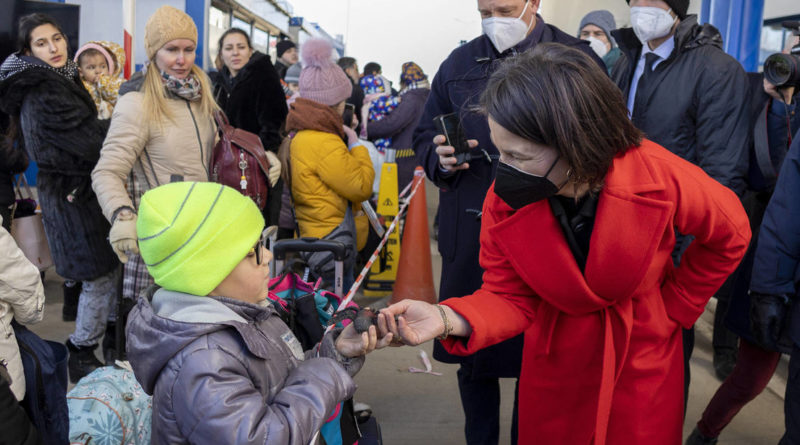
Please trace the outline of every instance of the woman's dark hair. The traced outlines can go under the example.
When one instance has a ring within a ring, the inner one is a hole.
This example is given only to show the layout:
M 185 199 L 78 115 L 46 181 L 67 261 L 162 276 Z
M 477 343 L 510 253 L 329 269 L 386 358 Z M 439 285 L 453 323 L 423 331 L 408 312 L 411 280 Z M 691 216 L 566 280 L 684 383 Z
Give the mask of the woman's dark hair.
M 580 51 L 561 44 L 548 43 L 537 45 L 533 50 L 503 62 L 492 75 L 481 97 L 481 106 L 484 112 L 496 122 L 510 132 L 525 139 L 554 148 L 570 165 L 572 179 L 577 183 L 586 183 L 593 189 L 601 185 L 614 157 L 641 143 L 643 135 L 628 118 L 628 111 L 620 90 L 609 78 L 605 70 L 587 55 Z
M 232 34 L 236 33 L 240 34 L 245 38 L 248 48 L 252 48 L 251 41 L 249 35 L 243 30 L 239 28 L 230 28 L 224 32 L 221 36 L 218 41 L 218 51 L 217 55 L 219 56 L 221 61 L 221 55 L 223 47 L 223 43 L 226 37 Z
M 42 13 L 33 13 L 20 18 L 18 29 L 18 34 L 17 49 L 20 54 L 30 54 L 31 50 L 30 41 L 33 30 L 39 26 L 49 24 L 53 26 L 62 34 L 64 34 L 63 30 L 59 24 L 51 17 Z M 18 132 L 19 130 L 19 115 L 12 115 L 5 135 L 5 144 L 11 146 L 20 139 Z
M 33 30 L 38 27 L 44 25 L 49 24 L 53 26 L 62 34 L 64 34 L 63 30 L 59 24 L 51 17 L 42 13 L 34 13 L 21 17 L 18 26 L 18 37 L 17 48 L 19 52 L 23 54 L 32 52 L 31 51 L 30 41 Z

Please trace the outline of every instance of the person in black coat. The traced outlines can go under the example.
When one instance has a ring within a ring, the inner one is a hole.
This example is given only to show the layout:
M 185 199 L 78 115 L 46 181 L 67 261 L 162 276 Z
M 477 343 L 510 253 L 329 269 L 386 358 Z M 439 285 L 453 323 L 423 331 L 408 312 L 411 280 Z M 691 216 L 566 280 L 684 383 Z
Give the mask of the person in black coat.
M 797 280 L 800 264 L 800 204 L 797 197 L 800 192 L 800 130 L 794 134 L 792 144 L 783 162 L 773 195 L 768 205 L 762 222 L 756 247 L 750 287 L 751 305 L 751 319 L 753 334 L 758 343 L 771 350 L 781 350 L 788 346 L 792 347 L 785 401 L 785 420 L 786 432 L 780 444 L 800 444 L 800 304 L 796 304 L 798 295 Z
M 281 80 L 285 75 L 287 69 L 298 62 L 299 58 L 299 54 L 295 43 L 288 39 L 279 41 L 276 45 L 276 51 L 277 59 L 274 65 L 274 67 L 278 75 Z
M 745 190 L 748 157 L 746 149 L 749 141 L 748 88 L 746 75 L 741 65 L 722 50 L 722 38 L 718 30 L 709 24 L 698 25 L 696 15 L 687 15 L 689 0 L 653 0 L 644 5 L 657 7 L 640 9 L 640 0 L 630 0 L 632 27 L 611 32 L 623 53 L 612 70 L 612 78 L 622 91 L 634 123 L 651 140 L 700 167 L 709 175 L 741 196 Z M 737 338 L 724 327 L 724 315 L 727 309 L 730 284 L 729 280 L 716 295 L 718 302 L 713 340 L 715 372 L 723 378 L 730 373 L 736 360 Z M 694 347 L 694 329 L 684 330 L 685 396 L 687 400 L 690 377 L 689 361 Z M 673 258 L 677 266 L 692 238 L 679 235 Z M 658 20 L 650 16 L 654 10 L 661 15 Z
M 80 80 L 75 63 L 68 59 L 66 39 L 57 23 L 44 14 L 33 14 L 20 19 L 20 51 L 8 57 L 0 67 L 0 104 L 12 119 L 12 132 L 25 148 L 29 158 L 39 165 L 37 185 L 45 232 L 57 273 L 66 279 L 83 282 L 75 331 L 68 340 L 70 377 L 75 381 L 103 364 L 94 356 L 94 350 L 103 334 L 117 293 L 117 271 L 119 263 L 107 239 L 111 227 L 103 215 L 91 185 L 91 172 L 99 158 L 101 147 L 109 126 L 109 120 L 98 120 L 94 102 Z
M 746 74 L 738 62 L 722 50 L 722 35 L 710 24 L 698 25 L 696 15 L 684 15 L 679 20 L 673 36 L 674 49 L 668 53 L 666 59 L 657 63 L 647 81 L 647 87 L 640 91 L 636 88 L 636 98 L 631 97 L 634 77 L 643 47 L 632 28 L 619 29 L 612 32 L 623 53 L 612 71 L 612 78 L 622 91 L 632 113 L 632 121 L 653 141 L 700 167 L 709 175 L 741 196 L 745 188 L 745 179 L 748 165 L 746 148 L 749 140 L 748 85 Z M 630 104 L 634 99 L 639 107 L 631 110 Z
M 13 142 L 7 138 L 0 136 L 0 215 L 2 218 L 2 226 L 10 233 L 12 210 L 16 200 L 13 180 L 15 174 L 21 173 L 25 171 L 28 165 L 28 159 L 22 147 L 15 147 Z M 0 116 L 0 129 L 6 129 L 8 125 L 8 117 L 4 112 Z
M 369 139 L 373 141 L 380 138 L 392 138 L 392 146 L 396 151 L 396 161 L 398 169 L 398 189 L 401 190 L 411 182 L 417 162 L 412 147 L 413 135 L 424 109 L 430 90 L 428 78 L 417 64 L 413 62 L 406 62 L 403 66 L 400 82 L 402 88 L 399 94 L 400 101 L 397 107 L 382 119 L 370 123 L 367 128 Z
M 425 109 L 414 133 L 413 147 L 419 164 L 424 167 L 427 176 L 439 189 L 439 229 L 438 248 L 443 260 L 439 300 L 468 295 L 480 288 L 483 271 L 478 262 L 481 208 L 488 189 L 493 180 L 499 155 L 490 138 L 486 117 L 472 111 L 496 66 L 495 61 L 516 55 L 544 42 L 556 42 L 577 48 L 590 56 L 605 70 L 604 64 L 585 41 L 581 41 L 544 22 L 536 13 L 539 7 L 539 0 L 529 0 L 522 3 L 510 0 L 496 1 L 478 0 L 478 8 L 483 20 L 504 15 L 524 21 L 526 31 L 513 42 L 499 37 L 489 23 L 484 21 L 484 34 L 455 49 L 441 65 L 433 80 Z M 521 364 L 522 335 L 466 357 L 454 356 L 447 353 L 437 341 L 434 346 L 434 357 L 441 362 L 459 363 L 458 380 L 465 417 L 465 434 L 467 444 L 496 444 L 499 436 L 499 378 L 518 378 Z M 459 113 L 467 138 L 478 142 L 473 152 L 476 158 L 456 169 L 447 155 L 453 148 L 441 145 L 444 140 L 434 123 L 436 115 Z M 516 441 L 516 411 L 512 422 L 512 440 Z
M 343 69 L 350 79 L 353 86 L 351 96 L 345 102 L 354 106 L 354 115 L 357 119 L 361 116 L 363 104 L 365 96 L 363 91 L 359 84 L 360 75 L 356 59 L 349 57 L 343 57 L 337 60 L 337 64 Z M 362 125 L 360 121 L 354 129 L 358 135 L 360 133 Z
M 276 153 L 282 141 L 281 131 L 288 113 L 285 96 L 277 73 L 267 56 L 252 49 L 249 36 L 238 28 L 231 28 L 222 35 L 219 41 L 219 56 L 223 64 L 214 87 L 214 96 L 220 108 L 224 111 L 232 126 L 258 135 L 265 149 L 270 152 Z M 270 190 L 263 212 L 267 225 L 277 225 L 281 202 L 282 182 L 278 181 Z
M 39 445 L 43 444 L 42 438 L 25 411 L 19 403 L 10 388 L 10 377 L 5 366 L 0 361 L 0 429 L 3 435 L 2 443 L 6 444 L 21 445 Z
M 749 294 L 754 258 L 760 227 L 766 208 L 775 188 L 776 179 L 791 142 L 791 135 L 800 130 L 800 113 L 796 113 L 798 100 L 793 87 L 779 93 L 765 78 L 762 73 L 748 73 L 749 87 L 751 102 L 750 111 L 753 140 L 749 150 L 750 166 L 748 174 L 748 189 L 743 198 L 743 203 L 748 215 L 753 235 L 747 254 L 733 275 L 729 289 L 730 303 L 725 318 L 726 326 L 739 337 L 738 358 L 730 375 L 717 390 L 685 445 L 698 445 L 713 443 L 741 408 L 763 392 L 777 367 L 782 353 L 791 353 L 791 344 L 764 345 L 750 329 L 751 298 Z

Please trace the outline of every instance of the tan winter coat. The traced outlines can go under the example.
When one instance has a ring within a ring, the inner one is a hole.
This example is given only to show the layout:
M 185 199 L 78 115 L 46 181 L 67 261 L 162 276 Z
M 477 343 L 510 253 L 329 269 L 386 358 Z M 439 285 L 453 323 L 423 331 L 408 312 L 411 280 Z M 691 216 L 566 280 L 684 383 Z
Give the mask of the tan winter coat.
M 20 324 L 30 324 L 40 322 L 43 317 L 45 295 L 38 268 L 29 261 L 18 247 L 15 241 L 6 229 L 0 228 L 0 361 L 5 364 L 12 380 L 11 389 L 17 399 L 22 400 L 25 394 L 25 381 L 19 349 L 11 323 L 12 319 L 16 319 Z
M 215 139 L 216 128 L 211 115 L 204 118 L 198 102 L 191 102 L 181 99 L 167 99 L 168 106 L 173 116 L 174 121 L 165 118 L 160 126 L 155 122 L 144 122 L 143 94 L 135 90 L 122 96 L 114 110 L 109 130 L 101 151 L 100 159 L 92 173 L 92 185 L 104 214 L 110 221 L 114 211 L 123 206 L 137 208 L 139 203 L 133 203 L 125 184 L 134 179 L 143 190 L 133 195 L 135 199 L 148 189 L 168 183 L 175 179 L 186 181 L 209 181 L 208 167 Z

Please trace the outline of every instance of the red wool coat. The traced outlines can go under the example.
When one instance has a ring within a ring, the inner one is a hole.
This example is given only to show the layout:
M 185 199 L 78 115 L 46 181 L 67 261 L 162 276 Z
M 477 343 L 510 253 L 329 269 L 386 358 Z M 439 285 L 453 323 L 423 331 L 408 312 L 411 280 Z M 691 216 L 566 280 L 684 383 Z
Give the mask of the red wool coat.
M 683 377 L 681 327 L 691 327 L 712 295 L 742 259 L 751 235 L 747 217 L 736 195 L 706 175 L 703 171 L 652 142 L 648 141 L 615 159 L 600 193 L 585 274 L 580 271 L 546 199 L 515 212 L 490 190 L 484 203 L 480 259 L 485 272 L 481 289 L 471 295 L 442 302 L 466 318 L 474 331 L 468 339 L 449 338 L 444 346 L 454 354 L 469 354 L 525 331 L 525 343 L 519 389 L 519 442 L 523 444 L 680 445 L 683 413 Z M 696 237 L 676 269 L 671 263 L 676 230 Z

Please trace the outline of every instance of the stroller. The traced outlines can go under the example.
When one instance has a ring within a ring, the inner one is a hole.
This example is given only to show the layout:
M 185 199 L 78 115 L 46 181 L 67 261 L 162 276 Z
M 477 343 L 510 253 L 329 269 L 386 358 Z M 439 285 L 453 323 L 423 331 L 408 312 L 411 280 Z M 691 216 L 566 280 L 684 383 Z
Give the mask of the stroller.
M 344 297 L 343 280 L 343 263 L 346 253 L 346 247 L 342 242 L 311 238 L 289 239 L 277 241 L 272 238 L 270 245 L 274 258 L 271 273 L 269 300 L 300 342 L 304 350 L 312 349 L 322 338 L 328 325 L 346 326 L 358 312 L 358 307 L 355 303 L 342 301 Z M 333 443 L 366 445 L 382 443 L 379 425 L 369 409 L 355 411 L 354 400 L 350 399 L 339 404 L 320 430 L 320 435 L 323 442 L 329 444 Z M 335 276 L 333 292 L 323 289 L 321 277 L 313 282 L 309 282 L 311 270 L 300 260 L 287 261 L 288 255 L 308 252 L 331 252 L 334 262 Z M 294 270 L 299 266 L 302 268 L 302 276 Z M 339 309 L 342 304 L 346 304 L 346 308 Z M 349 317 L 342 315 L 350 313 Z

